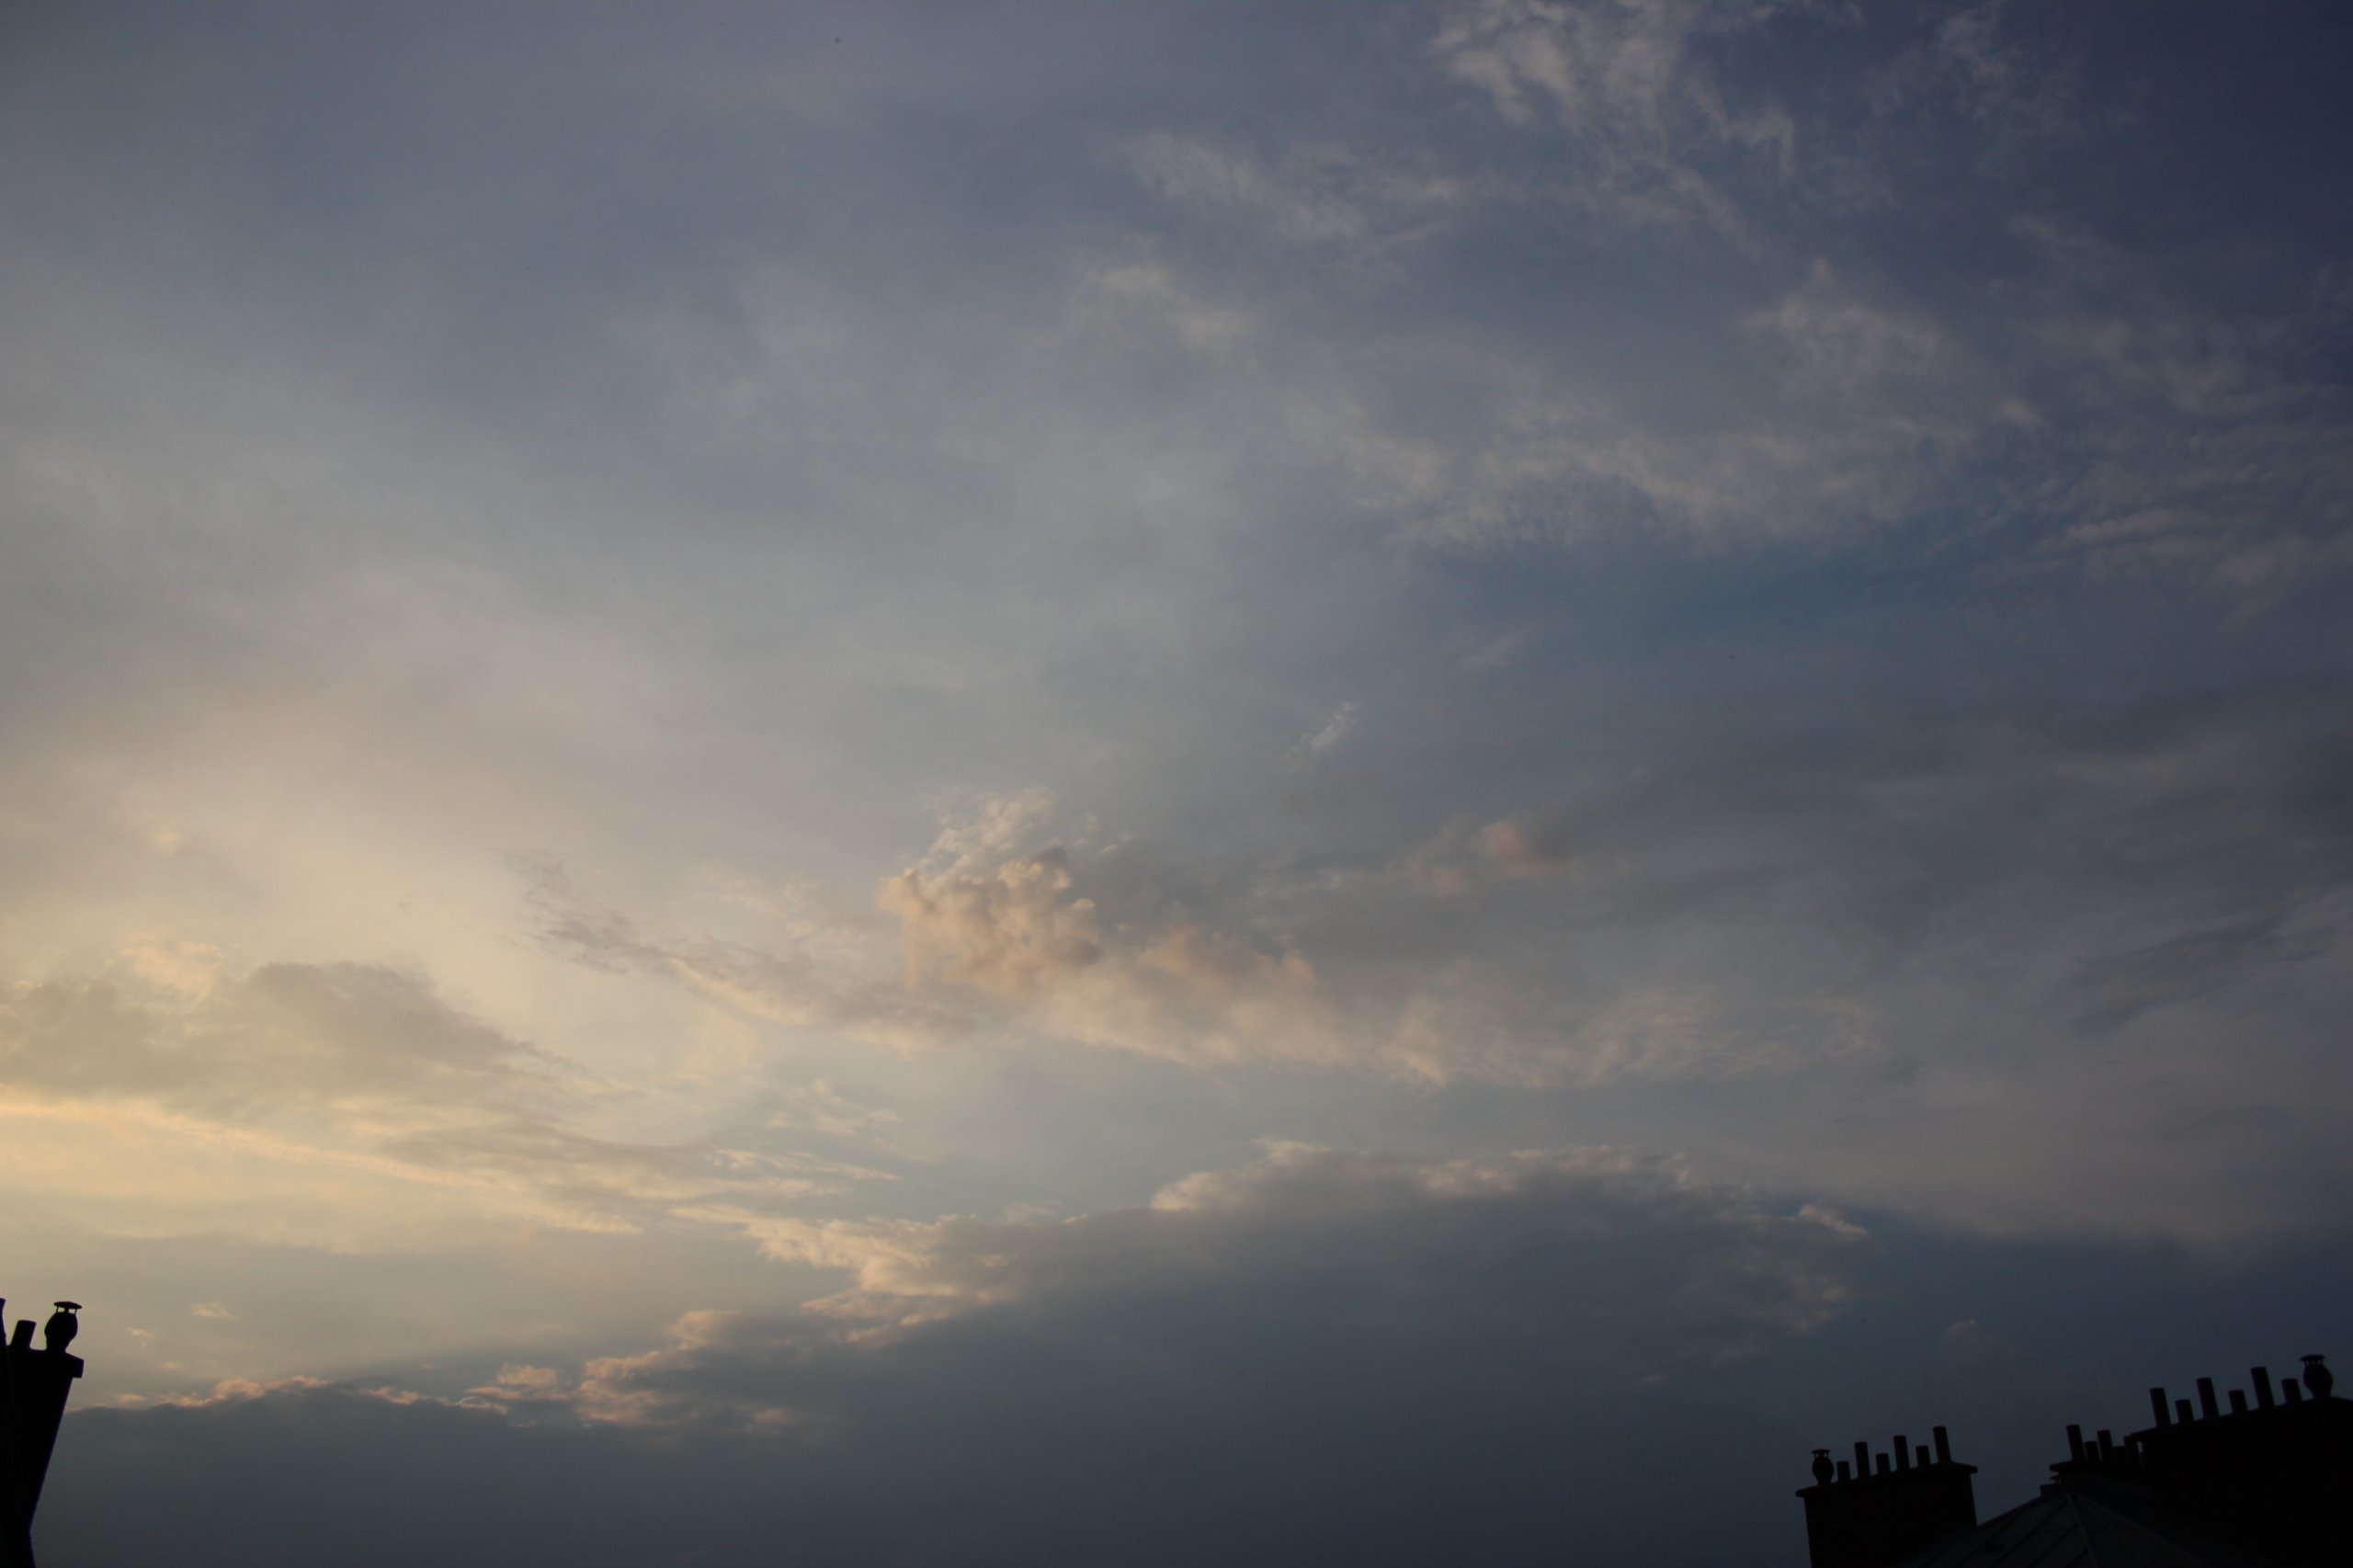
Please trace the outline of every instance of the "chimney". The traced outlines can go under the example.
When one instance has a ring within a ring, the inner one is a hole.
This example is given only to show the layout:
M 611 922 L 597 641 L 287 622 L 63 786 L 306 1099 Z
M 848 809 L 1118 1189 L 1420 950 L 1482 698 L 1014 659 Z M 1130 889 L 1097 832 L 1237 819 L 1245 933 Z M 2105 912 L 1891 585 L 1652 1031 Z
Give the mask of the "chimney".
M 0 1357 L 0 1561 L 14 1565 L 32 1563 L 29 1532 L 73 1382 L 82 1377 L 85 1362 L 65 1349 L 78 1330 L 78 1303 L 61 1301 L 49 1322 L 49 1344 L 37 1349 L 32 1343 L 35 1324 L 28 1319 L 19 1322 Z
M 1853 1472 L 1841 1461 L 1833 1479 L 1798 1491 L 1805 1508 L 1812 1568 L 1887 1568 L 1950 1536 L 1975 1527 L 1976 1521 L 1972 1478 L 1976 1467 L 1952 1461 L 1947 1430 L 1936 1427 L 1933 1446 L 1913 1445 L 1900 1434 L 1873 1467 L 1868 1444 L 1857 1443 Z
M 2227 1392 L 2228 1415 L 2222 1413 L 2211 1379 L 2196 1380 L 2204 1418 L 2154 1427 L 2132 1436 L 2140 1453 L 2139 1478 L 2157 1516 L 2253 1561 L 2295 1564 L 2337 1562 L 2345 1555 L 2339 1507 L 2347 1473 L 2353 1473 L 2353 1405 L 2334 1398 L 2315 1398 L 2309 1380 L 2301 1394 L 2295 1378 L 2273 1380 L 2266 1368 L 2251 1368 L 2252 1401 L 2239 1389 Z

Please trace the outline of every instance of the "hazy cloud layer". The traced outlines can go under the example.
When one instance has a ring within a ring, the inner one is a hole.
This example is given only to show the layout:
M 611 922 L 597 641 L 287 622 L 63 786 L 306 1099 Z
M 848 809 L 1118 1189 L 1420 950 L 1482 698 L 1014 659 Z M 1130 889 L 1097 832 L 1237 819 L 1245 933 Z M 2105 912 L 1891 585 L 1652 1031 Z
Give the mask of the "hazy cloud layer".
M 92 1399 L 318 1382 L 91 1430 L 400 1445 L 434 1434 L 522 1476 L 639 1467 L 696 1498 L 837 1451 L 785 1513 L 729 1515 L 816 1556 L 936 1560 L 927 1518 L 996 1519 L 1004 1553 L 1101 1562 L 1123 1517 L 1154 1521 L 1152 1551 L 1229 1560 L 1235 1539 L 1171 1498 L 1230 1494 L 1270 1561 L 1292 1561 L 1269 1497 L 1341 1524 L 1326 1556 L 1431 1540 L 1342 1502 L 1642 1494 L 1598 1426 L 1548 1426 L 1562 1390 L 1780 1364 L 1844 1322 L 1853 1239 L 1809 1203 L 1870 1214 L 1908 1267 L 1953 1264 L 1904 1304 L 1874 1311 L 1918 1362 L 1823 1372 L 1846 1402 L 2031 1335 L 1976 1293 L 2033 1276 L 2119 1312 L 2152 1275 L 2215 1269 L 2207 1319 L 2254 1312 L 2353 1205 L 2353 147 L 2332 9 L 1944 0 L 1476 0 L 1461 5 L 17 7 L 0 23 L 0 1165 L 20 1200 L 2 1215 L 17 1290 L 92 1301 Z M 702 1409 L 735 1357 L 749 1393 L 722 1426 L 578 1426 L 592 1390 L 608 1410 Z M 1066 1537 L 1040 1536 L 1039 1477 L 1108 1430 Z M 1536 1326 L 1589 1306 L 1597 1361 Z M 1038 1435 L 993 1471 L 990 1410 Z M 2162 1346 L 2188 1343 L 2168 1304 L 2132 1320 Z

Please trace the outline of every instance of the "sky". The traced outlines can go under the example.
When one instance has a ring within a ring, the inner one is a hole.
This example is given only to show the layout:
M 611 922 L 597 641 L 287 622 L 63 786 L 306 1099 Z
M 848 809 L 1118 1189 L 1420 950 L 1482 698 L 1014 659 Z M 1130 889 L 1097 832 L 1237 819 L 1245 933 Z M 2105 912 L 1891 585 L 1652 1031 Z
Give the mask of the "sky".
M 46 1562 L 822 1563 L 1800 1562 L 1808 1450 L 1948 1426 L 1987 1514 L 2030 1496 L 2067 1424 L 2137 1427 L 2148 1388 L 2353 1346 L 2353 10 L 2290 0 L 1467 0 L 1461 4 L 32 4 L 0 16 L 0 1252 L 17 1315 L 79 1299 L 86 1361 L 37 1530 Z

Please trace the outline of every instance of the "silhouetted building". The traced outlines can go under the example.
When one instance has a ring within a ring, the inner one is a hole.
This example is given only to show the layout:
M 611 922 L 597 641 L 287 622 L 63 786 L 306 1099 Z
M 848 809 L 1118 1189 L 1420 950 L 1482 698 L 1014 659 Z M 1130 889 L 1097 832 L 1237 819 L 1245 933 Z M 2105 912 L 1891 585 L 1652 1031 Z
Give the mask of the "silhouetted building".
M 1906 1465 L 1904 1437 L 1875 1460 L 1858 1443 L 1853 1465 L 1814 1450 L 1815 1485 L 1802 1489 L 1813 1568 L 2314 1568 L 2353 1561 L 2343 1521 L 2343 1500 L 2353 1496 L 2353 1403 L 2336 1400 L 2323 1357 L 2304 1356 L 2302 1379 L 2286 1378 L 2276 1390 L 2266 1368 L 2251 1369 L 2253 1397 L 2233 1389 L 2224 1408 L 2210 1378 L 2197 1381 L 2197 1403 L 2150 1389 L 2154 1426 L 2118 1440 L 2105 1428 L 2087 1440 L 2079 1426 L 2067 1427 L 2069 1449 L 2037 1498 L 1980 1525 L 1975 1518 L 1971 1467 L 1951 1461 L 1945 1428 L 1935 1428 L 1935 1457 L 1921 1447 Z
M 78 1330 L 78 1302 L 59 1301 L 45 1326 L 43 1346 L 35 1348 L 33 1320 L 19 1320 L 0 1358 L 0 1568 L 34 1568 L 29 1532 L 73 1382 L 82 1376 L 85 1362 L 66 1350 Z

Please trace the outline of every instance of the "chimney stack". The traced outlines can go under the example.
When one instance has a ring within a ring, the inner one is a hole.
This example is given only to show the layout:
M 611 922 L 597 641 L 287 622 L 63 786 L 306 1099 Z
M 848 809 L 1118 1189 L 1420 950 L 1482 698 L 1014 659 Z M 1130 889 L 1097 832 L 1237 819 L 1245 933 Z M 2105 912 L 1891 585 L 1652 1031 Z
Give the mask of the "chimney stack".
M 2250 1368 L 2253 1399 L 2241 1390 L 2227 1391 L 2227 1410 L 2219 1408 L 2212 1379 L 2196 1380 L 2203 1419 L 2152 1427 L 2132 1437 L 2141 1458 L 2137 1474 L 2159 1517 L 2177 1521 L 2185 1530 L 2262 1562 L 2298 1564 L 2340 1561 L 2345 1551 L 2336 1506 L 2353 1466 L 2353 1409 L 2334 1399 L 2311 1397 L 2329 1381 L 2324 1369 L 2317 1392 L 2308 1375 L 2302 1390 L 2294 1377 L 2274 1381 L 2266 1367 Z
M 1812 1568 L 1888 1568 L 1945 1537 L 1974 1527 L 1973 1466 L 1954 1462 L 1946 1428 L 1933 1428 L 1933 1446 L 1913 1445 L 1905 1435 L 1895 1435 L 1888 1451 L 1872 1456 L 1867 1443 L 1856 1443 L 1854 1467 L 1840 1460 L 1832 1479 L 1798 1491 L 1805 1506 Z
M 2324 1357 L 2304 1355 L 2301 1375 L 2275 1380 L 2265 1366 L 2249 1369 L 2252 1391 L 2228 1390 L 2226 1412 L 2212 1378 L 2195 1379 L 2196 1399 L 2171 1399 L 2163 1386 L 2147 1389 L 2153 1426 L 2120 1436 L 2113 1430 L 2066 1426 L 2068 1457 L 2054 1464 L 2043 1495 L 2072 1494 L 2077 1508 L 2114 1513 L 2121 1505 L 2154 1544 L 2208 1542 L 2223 1554 L 2211 1559 L 2307 1568 L 2347 1561 L 2343 1499 L 2353 1467 L 2353 1401 L 2339 1399 Z M 1854 1464 L 1828 1462 L 1827 1450 L 1814 1449 L 1814 1485 L 1802 1488 L 1812 1568 L 1893 1568 L 1932 1551 L 1952 1560 L 2025 1543 L 2011 1526 L 2041 1504 L 2029 1504 L 1983 1528 L 1985 1539 L 1954 1542 L 1977 1528 L 1972 1466 L 1954 1462 L 1947 1430 L 1938 1426 L 1931 1444 L 1914 1445 L 1901 1433 L 1882 1453 L 1857 1442 Z
M 0 1561 L 12 1568 L 28 1568 L 33 1561 L 28 1536 L 73 1382 L 82 1377 L 85 1362 L 65 1348 L 78 1331 L 78 1302 L 60 1301 L 49 1321 L 48 1345 L 37 1349 L 33 1345 L 34 1323 L 29 1319 L 19 1321 L 0 1357 Z

